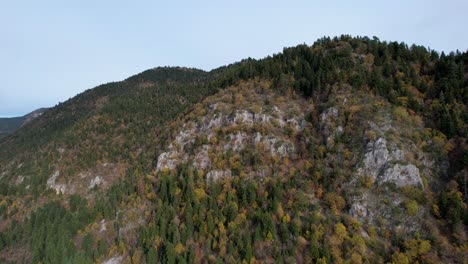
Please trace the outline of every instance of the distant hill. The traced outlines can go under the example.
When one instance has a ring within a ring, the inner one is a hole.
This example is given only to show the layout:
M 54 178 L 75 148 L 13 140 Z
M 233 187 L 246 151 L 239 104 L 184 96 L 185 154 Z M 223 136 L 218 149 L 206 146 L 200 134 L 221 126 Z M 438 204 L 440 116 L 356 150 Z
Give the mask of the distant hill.
M 49 108 L 41 108 L 23 116 L 7 118 L 0 118 L 0 139 L 8 135 L 13 133 L 21 127 L 36 118 L 42 115 Z

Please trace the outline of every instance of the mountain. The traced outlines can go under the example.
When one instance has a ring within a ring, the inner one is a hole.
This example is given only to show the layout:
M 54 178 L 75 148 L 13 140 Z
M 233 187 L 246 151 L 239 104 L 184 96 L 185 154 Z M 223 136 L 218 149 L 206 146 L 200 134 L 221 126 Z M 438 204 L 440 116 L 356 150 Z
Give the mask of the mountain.
M 22 126 L 26 124 L 43 114 L 47 109 L 48 108 L 40 108 L 26 115 L 20 117 L 4 118 L 0 118 L 0 139 L 8 135 L 13 133 Z
M 466 184 L 468 158 L 467 145 L 468 53 L 438 53 L 421 46 L 346 36 L 320 39 L 310 46 L 299 45 L 260 60 L 248 59 L 207 72 L 198 69 L 162 67 L 148 70 L 122 81 L 100 85 L 50 109 L 0 142 L 0 261 L 7 263 L 156 263 L 227 262 L 370 263 L 465 263 L 468 221 Z

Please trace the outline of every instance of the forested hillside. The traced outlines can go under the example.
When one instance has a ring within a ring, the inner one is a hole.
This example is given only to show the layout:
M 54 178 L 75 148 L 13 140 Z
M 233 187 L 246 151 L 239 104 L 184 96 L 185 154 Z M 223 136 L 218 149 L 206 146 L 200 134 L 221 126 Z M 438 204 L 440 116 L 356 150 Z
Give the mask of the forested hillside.
M 185 68 L 154 68 L 121 81 L 98 86 L 52 108 L 0 142 L 0 261 L 7 263 L 194 263 L 279 263 L 465 263 L 467 252 L 467 227 L 468 221 L 466 180 L 468 172 L 467 118 L 468 80 L 468 52 L 441 53 L 419 46 L 393 42 L 383 42 L 376 38 L 342 36 L 320 39 L 310 46 L 300 45 L 260 60 L 248 59 L 207 72 Z
M 48 109 L 46 108 L 40 108 L 26 115 L 19 117 L 0 118 L 0 139 L 9 135 L 13 133 L 17 130 L 22 126 L 28 123 L 40 115 Z

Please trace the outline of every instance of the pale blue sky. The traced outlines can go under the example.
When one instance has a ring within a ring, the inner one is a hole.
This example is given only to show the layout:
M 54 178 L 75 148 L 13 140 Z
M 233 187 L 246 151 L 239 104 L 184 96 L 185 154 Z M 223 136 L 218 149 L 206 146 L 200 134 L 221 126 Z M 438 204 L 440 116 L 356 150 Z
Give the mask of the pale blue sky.
M 40 107 L 52 106 L 99 84 L 120 80 L 144 70 L 158 66 L 186 66 L 208 70 L 249 57 L 261 58 L 281 51 L 283 47 L 304 43 L 311 44 L 320 37 L 346 34 L 366 36 L 377 36 L 383 40 L 393 40 L 419 44 L 439 51 L 466 50 L 468 46 L 468 35 L 466 29 L 468 22 L 468 1 L 457 0 L 433 1 L 294 1 L 256 1 L 252 0 L 224 1 L 106 1 L 90 0 L 72 1 L 0 0 L 0 116 L 21 115 Z

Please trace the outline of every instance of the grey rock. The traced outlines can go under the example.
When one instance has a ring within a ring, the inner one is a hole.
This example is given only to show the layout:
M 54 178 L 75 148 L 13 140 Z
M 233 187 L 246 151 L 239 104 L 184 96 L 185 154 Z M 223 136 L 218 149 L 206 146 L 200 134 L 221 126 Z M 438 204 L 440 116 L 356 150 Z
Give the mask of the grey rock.
M 211 170 L 213 171 L 209 171 L 206 176 L 208 178 L 206 179 L 209 183 L 209 181 L 216 181 L 223 178 L 230 177 L 231 177 L 231 170 Z
M 375 180 L 383 167 L 388 162 L 389 158 L 389 152 L 387 148 L 387 142 L 384 138 L 380 138 L 375 141 L 367 143 L 366 150 L 363 160 L 363 166 L 358 169 L 359 174 L 364 174 L 371 177 Z
M 337 109 L 334 107 L 330 107 L 320 115 L 320 120 L 323 122 L 327 122 L 334 118 L 337 118 L 338 116 L 338 109 Z
M 211 166 L 211 162 L 209 157 L 208 154 L 209 146 L 205 144 L 205 145 L 202 146 L 201 150 L 197 153 L 193 162 L 194 167 L 195 167 L 198 169 L 205 169 L 210 167 Z
M 283 157 L 290 155 L 295 151 L 294 144 L 288 138 L 284 138 L 283 135 L 271 134 L 251 133 L 251 128 L 257 125 L 271 125 L 277 128 L 273 131 L 282 131 L 281 128 L 287 125 L 299 131 L 305 128 L 305 124 L 304 115 L 293 109 L 289 109 L 285 112 L 276 106 L 261 109 L 255 113 L 248 109 L 238 109 L 229 114 L 221 112 L 225 104 L 220 102 L 211 105 L 204 116 L 187 122 L 183 124 L 182 129 L 178 132 L 173 141 L 164 152 L 159 155 L 156 170 L 160 171 L 166 169 L 173 170 L 179 163 L 188 162 L 195 168 L 207 171 L 213 170 L 212 166 L 213 162 L 211 154 L 219 155 L 223 152 L 232 151 L 234 155 L 239 153 L 244 149 L 249 146 L 253 148 L 258 147 L 260 143 L 267 152 L 272 156 Z M 222 146 L 207 144 L 200 146 L 195 146 L 195 139 L 198 137 L 202 138 L 206 137 L 210 142 L 215 138 L 225 135 L 219 134 L 219 130 L 223 128 L 230 128 L 238 126 L 239 130 L 230 133 L 218 139 L 224 143 Z M 214 170 L 208 177 L 215 179 L 229 174 Z M 190 157 L 186 153 L 194 153 Z
M 103 261 L 102 264 L 118 264 L 122 263 L 123 259 L 123 256 L 114 256 L 108 259 Z
M 418 168 L 412 164 L 405 165 L 397 164 L 391 164 L 394 162 L 405 162 L 403 151 L 394 146 L 390 148 L 389 152 L 388 143 L 384 138 L 378 138 L 377 140 L 369 142 L 366 147 L 366 151 L 364 155 L 362 166 L 358 168 L 358 175 L 364 175 L 372 177 L 372 178 L 377 185 L 381 185 L 384 183 L 390 182 L 394 183 L 399 187 L 403 187 L 407 185 L 422 186 L 422 182 Z
M 389 182 L 396 184 L 398 187 L 402 187 L 411 185 L 415 186 L 422 187 L 423 185 L 419 172 L 418 168 L 412 164 L 404 165 L 398 164 L 394 164 L 396 165 L 391 166 L 385 170 L 381 176 L 377 180 L 377 184 L 381 185 L 381 184 Z
M 57 194 L 61 193 L 65 193 L 67 189 L 65 184 L 57 184 L 56 181 L 60 174 L 60 172 L 58 169 L 47 181 L 47 186 L 50 188 L 55 190 Z

